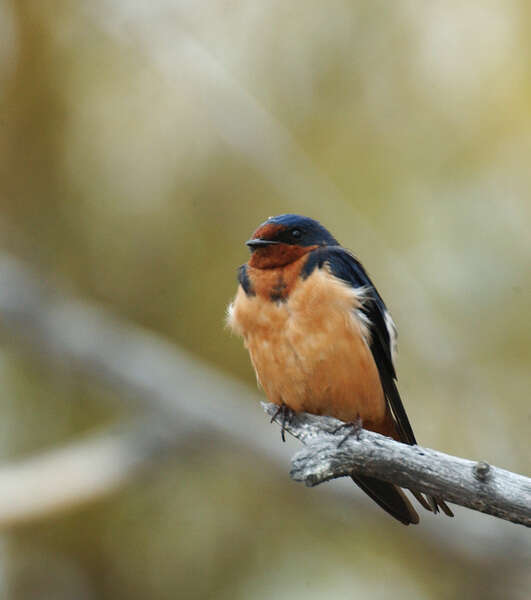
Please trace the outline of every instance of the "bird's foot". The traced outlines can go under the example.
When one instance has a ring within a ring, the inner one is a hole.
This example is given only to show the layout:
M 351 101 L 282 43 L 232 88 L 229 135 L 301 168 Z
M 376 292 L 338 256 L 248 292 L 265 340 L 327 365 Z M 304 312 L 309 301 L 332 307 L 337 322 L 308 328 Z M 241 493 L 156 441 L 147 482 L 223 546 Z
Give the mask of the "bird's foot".
M 363 423 L 361 417 L 358 415 L 354 421 L 342 423 L 331 433 L 335 434 L 342 429 L 347 429 L 347 432 L 338 444 L 338 448 L 342 446 L 347 439 L 353 435 L 355 435 L 357 441 L 360 441 L 360 434 L 362 430 Z
M 277 420 L 277 417 L 281 416 L 279 421 L 281 428 L 281 438 L 284 443 L 285 441 L 285 437 L 286 425 L 290 425 L 295 414 L 293 410 L 283 403 L 278 406 L 278 407 L 271 419 L 271 423 Z

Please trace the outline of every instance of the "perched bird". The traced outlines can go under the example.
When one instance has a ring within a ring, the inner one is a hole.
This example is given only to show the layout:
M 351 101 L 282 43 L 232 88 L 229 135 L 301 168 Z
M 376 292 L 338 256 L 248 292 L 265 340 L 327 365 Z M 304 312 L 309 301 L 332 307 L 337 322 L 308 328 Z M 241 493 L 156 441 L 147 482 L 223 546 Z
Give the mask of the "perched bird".
M 396 329 L 386 306 L 359 261 L 318 222 L 305 216 L 286 214 L 270 218 L 258 227 L 246 243 L 251 251 L 250 260 L 238 270 L 239 286 L 234 300 L 228 310 L 228 322 L 232 329 L 243 337 L 259 382 L 270 401 L 285 409 L 335 417 L 345 422 L 361 422 L 363 427 L 414 446 L 416 441 L 397 388 L 394 361 L 396 345 Z M 419 516 L 402 490 L 393 484 L 360 474 L 352 474 L 353 481 L 388 513 L 404 524 L 418 523 Z M 418 501 L 428 510 L 454 516 L 443 500 L 413 492 Z

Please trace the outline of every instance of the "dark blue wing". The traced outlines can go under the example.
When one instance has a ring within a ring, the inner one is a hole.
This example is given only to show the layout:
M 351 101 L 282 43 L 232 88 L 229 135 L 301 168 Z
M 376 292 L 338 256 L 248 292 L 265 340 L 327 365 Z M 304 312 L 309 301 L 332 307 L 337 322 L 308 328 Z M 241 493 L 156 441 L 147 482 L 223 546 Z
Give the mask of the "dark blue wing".
M 360 262 L 345 249 L 340 246 L 321 247 L 311 253 L 305 265 L 302 276 L 307 277 L 316 267 L 321 268 L 324 264 L 328 265 L 332 274 L 355 288 L 365 287 L 367 299 L 361 309 L 366 316 L 370 323 L 371 339 L 370 348 L 377 366 L 385 396 L 395 418 L 401 441 L 412 445 L 416 445 L 416 440 L 396 386 L 396 375 L 392 355 L 392 341 L 386 322 L 386 306 Z
M 237 278 L 239 282 L 247 296 L 254 296 L 255 294 L 250 281 L 247 271 L 247 265 L 243 264 L 238 268 Z

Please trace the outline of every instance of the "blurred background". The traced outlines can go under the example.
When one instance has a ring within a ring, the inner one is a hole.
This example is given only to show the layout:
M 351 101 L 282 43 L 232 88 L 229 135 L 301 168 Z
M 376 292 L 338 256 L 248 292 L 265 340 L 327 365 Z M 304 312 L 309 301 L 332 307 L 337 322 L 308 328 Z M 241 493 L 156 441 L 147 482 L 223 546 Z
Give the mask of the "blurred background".
M 219 390 L 240 390 L 232 400 L 257 419 L 252 433 L 263 441 L 258 449 L 236 437 L 199 433 L 184 446 L 98 500 L 4 526 L 0 543 L 0 591 L 5 600 L 88 598 L 295 599 L 368 597 L 374 599 L 529 598 L 531 586 L 531 539 L 524 528 L 457 507 L 454 520 L 422 512 L 420 526 L 405 528 L 363 498 L 359 490 L 338 481 L 310 490 L 288 479 L 289 458 L 298 445 L 285 444 L 259 407 L 254 375 L 242 343 L 224 328 L 225 307 L 236 290 L 235 268 L 248 259 L 243 241 L 269 215 L 295 211 L 318 219 L 363 261 L 391 310 L 399 329 L 399 384 L 418 439 L 426 446 L 529 475 L 531 304 L 531 7 L 525 0 L 421 2 L 346 1 L 116 0 L 33 2 L 29 0 L 0 0 L 0 252 L 30 264 L 51 287 L 100 306 L 183 349 L 205 382 L 213 373 Z M 0 454 L 4 464 L 70 443 L 136 412 L 121 393 L 29 350 L 2 329 L 0 313 Z M 234 415 L 213 393 L 207 411 L 230 424 Z M 194 387 L 175 390 L 176 408 L 194 405 Z

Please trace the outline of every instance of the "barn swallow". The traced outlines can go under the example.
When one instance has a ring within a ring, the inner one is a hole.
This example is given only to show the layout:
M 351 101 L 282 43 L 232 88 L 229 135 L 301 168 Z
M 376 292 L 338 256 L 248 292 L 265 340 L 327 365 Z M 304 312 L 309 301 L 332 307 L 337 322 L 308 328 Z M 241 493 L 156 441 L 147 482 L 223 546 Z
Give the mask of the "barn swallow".
M 242 336 L 255 370 L 258 382 L 271 402 L 291 411 L 331 416 L 348 423 L 361 422 L 363 427 L 411 445 L 417 443 L 397 388 L 394 362 L 396 347 L 396 327 L 383 301 L 360 262 L 318 222 L 305 216 L 286 214 L 270 218 L 258 227 L 246 243 L 251 252 L 250 260 L 239 268 L 237 295 L 228 310 L 228 323 L 234 331 Z M 419 522 L 419 517 L 403 490 L 396 485 L 360 474 L 352 474 L 353 481 L 382 508 L 405 525 Z M 442 499 L 412 492 L 423 507 L 435 513 L 440 509 L 449 516 L 454 515 Z

